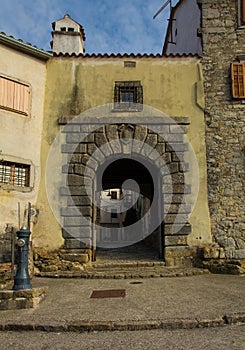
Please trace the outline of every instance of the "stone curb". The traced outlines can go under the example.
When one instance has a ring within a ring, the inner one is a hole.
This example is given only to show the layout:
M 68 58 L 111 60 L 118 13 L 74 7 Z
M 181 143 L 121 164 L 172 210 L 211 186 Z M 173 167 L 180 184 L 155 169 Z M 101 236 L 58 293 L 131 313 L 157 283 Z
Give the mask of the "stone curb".
M 239 324 L 245 324 L 245 313 L 233 313 L 235 314 L 224 315 L 223 317 L 198 319 L 187 319 L 155 320 L 136 320 L 114 321 L 87 321 L 85 320 L 81 321 L 69 322 L 66 324 L 51 324 L 19 323 L 0 323 L 0 331 L 32 331 L 53 332 L 57 333 L 62 332 L 82 332 L 105 331 L 126 331 L 149 330 L 159 329 L 166 330 L 192 329 L 199 328 L 211 328 Z

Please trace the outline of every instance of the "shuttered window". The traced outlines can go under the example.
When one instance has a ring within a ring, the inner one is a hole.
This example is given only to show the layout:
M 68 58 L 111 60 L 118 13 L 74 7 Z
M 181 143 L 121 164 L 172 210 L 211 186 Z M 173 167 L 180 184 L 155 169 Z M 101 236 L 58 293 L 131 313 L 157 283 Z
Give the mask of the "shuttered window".
M 233 98 L 245 98 L 245 63 L 243 63 L 235 62 L 231 64 L 231 68 L 232 86 L 232 94 Z
M 29 99 L 30 91 L 29 86 L 20 83 L 0 76 L 0 108 L 1 108 L 17 112 L 26 115 L 28 115 L 29 103 Z
M 5 161 L 1 161 L 0 164 L 0 183 L 6 184 L 23 187 L 27 187 L 30 186 L 30 165 L 23 164 Z
M 240 0 L 241 7 L 240 11 L 241 15 L 241 25 L 245 25 L 245 0 Z

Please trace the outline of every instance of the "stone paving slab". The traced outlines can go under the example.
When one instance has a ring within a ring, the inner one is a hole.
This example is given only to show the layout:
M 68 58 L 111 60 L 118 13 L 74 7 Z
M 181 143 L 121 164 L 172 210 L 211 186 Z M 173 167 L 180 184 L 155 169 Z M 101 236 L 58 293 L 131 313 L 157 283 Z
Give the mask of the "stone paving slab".
M 46 298 L 36 309 L 9 311 L 0 311 L 0 330 L 29 330 L 52 331 L 56 332 L 63 331 L 114 330 L 161 329 L 173 329 L 222 326 L 229 324 L 245 323 L 245 280 L 244 276 L 214 275 L 210 274 L 198 276 L 140 280 L 141 284 L 134 284 L 130 282 L 140 282 L 129 280 L 102 280 L 66 279 L 58 279 L 36 278 L 32 280 L 32 285 L 36 287 L 49 286 Z M 105 290 L 107 289 L 125 289 L 127 295 L 123 298 L 113 298 L 93 299 L 89 297 L 94 290 Z

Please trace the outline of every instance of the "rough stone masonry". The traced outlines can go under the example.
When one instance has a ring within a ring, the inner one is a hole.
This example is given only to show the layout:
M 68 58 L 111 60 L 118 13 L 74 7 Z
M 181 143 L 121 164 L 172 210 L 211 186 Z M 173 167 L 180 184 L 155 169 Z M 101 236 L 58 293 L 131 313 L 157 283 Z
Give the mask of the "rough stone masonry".
M 237 1 L 233 0 L 214 1 L 206 0 L 199 0 L 202 11 L 202 36 L 204 55 L 202 60 L 204 77 L 204 84 L 206 103 L 205 111 L 207 154 L 209 203 L 213 235 L 215 241 L 222 250 L 218 249 L 223 255 L 218 258 L 235 259 L 245 259 L 245 203 L 244 199 L 245 171 L 245 144 L 244 133 L 245 111 L 245 100 L 232 98 L 231 89 L 231 80 L 230 67 L 231 63 L 239 59 L 239 55 L 245 54 L 245 27 L 239 27 L 237 9 Z

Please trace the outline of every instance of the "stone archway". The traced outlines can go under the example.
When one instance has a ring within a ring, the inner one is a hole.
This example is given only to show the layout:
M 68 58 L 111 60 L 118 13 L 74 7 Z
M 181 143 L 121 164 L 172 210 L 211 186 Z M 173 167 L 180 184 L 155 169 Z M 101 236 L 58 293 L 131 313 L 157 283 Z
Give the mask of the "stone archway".
M 161 172 L 162 176 L 159 180 L 160 197 L 164 199 L 161 207 L 163 220 L 162 227 L 162 240 L 164 244 L 165 252 L 164 257 L 167 265 L 180 264 L 190 257 L 190 251 L 187 244 L 187 236 L 192 231 L 187 219 L 190 211 L 186 197 L 190 192 L 190 185 L 185 183 L 185 173 L 188 169 L 188 165 L 184 162 L 184 154 L 189 150 L 184 135 L 187 130 L 188 118 L 176 118 L 177 123 L 172 119 L 154 118 L 154 124 L 147 120 L 139 125 L 135 122 L 131 124 L 125 123 L 125 117 L 122 123 L 119 117 L 117 124 L 114 117 L 101 120 L 96 119 L 91 129 L 91 121 L 75 121 L 65 129 L 66 143 L 62 145 L 62 152 L 68 156 L 68 164 L 64 164 L 63 170 L 67 175 L 67 183 L 69 191 L 61 191 L 61 197 L 67 201 L 61 212 L 63 219 L 63 236 L 68 253 L 81 252 L 88 255 L 88 259 L 92 260 L 96 243 L 96 222 L 97 218 L 96 199 L 93 194 L 96 193 L 97 183 L 97 173 L 109 157 L 116 159 L 123 158 L 131 158 L 144 159 L 148 162 L 154 163 L 155 167 Z

